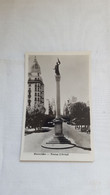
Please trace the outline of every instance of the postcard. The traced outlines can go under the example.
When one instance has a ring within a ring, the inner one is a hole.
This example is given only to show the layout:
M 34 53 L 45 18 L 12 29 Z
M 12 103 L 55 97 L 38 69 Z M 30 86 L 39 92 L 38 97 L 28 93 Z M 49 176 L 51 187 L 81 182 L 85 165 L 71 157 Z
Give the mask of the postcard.
M 91 121 L 92 114 L 91 101 L 91 93 L 90 76 L 91 72 L 90 69 L 91 61 L 90 52 L 66 52 L 62 53 L 61 52 L 57 53 L 26 53 L 25 58 L 25 77 L 24 110 L 22 136 L 21 152 L 20 161 L 69 161 L 67 162 L 75 161 L 94 161 L 93 140 L 93 131 Z

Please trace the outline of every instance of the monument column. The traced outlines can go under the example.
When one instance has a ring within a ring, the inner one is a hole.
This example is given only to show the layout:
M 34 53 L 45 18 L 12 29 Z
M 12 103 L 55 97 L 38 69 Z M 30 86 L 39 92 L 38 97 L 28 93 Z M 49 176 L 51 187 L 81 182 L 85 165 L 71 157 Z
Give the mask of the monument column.
M 62 137 L 63 134 L 62 129 L 63 131 L 62 126 L 62 121 L 60 113 L 60 82 L 61 76 L 59 75 L 55 75 L 56 83 L 56 117 L 54 121 L 55 123 L 55 134 L 56 136 L 59 135 L 57 136 L 61 135 Z
M 56 118 L 60 118 L 60 80 L 61 76 L 60 75 L 56 75 Z
M 45 139 L 41 146 L 45 148 L 52 149 L 63 149 L 70 148 L 74 147 L 74 144 L 63 135 L 63 131 L 62 122 L 63 122 L 61 117 L 60 108 L 60 81 L 61 77 L 60 75 L 59 68 L 60 62 L 58 58 L 58 61 L 55 66 L 55 71 L 56 75 L 55 73 L 56 87 L 56 116 L 54 120 L 55 127 L 54 128 L 54 132 L 53 136 L 46 140 Z

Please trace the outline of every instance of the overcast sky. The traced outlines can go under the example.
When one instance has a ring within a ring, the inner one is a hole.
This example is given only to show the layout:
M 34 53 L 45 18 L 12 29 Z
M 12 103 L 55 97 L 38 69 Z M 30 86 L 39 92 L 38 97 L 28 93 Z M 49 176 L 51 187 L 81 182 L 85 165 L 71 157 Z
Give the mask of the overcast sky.
M 66 100 L 73 98 L 71 97 L 73 96 L 77 97 L 78 101 L 84 102 L 86 103 L 89 99 L 89 56 L 87 55 L 36 55 L 36 58 L 40 66 L 41 70 L 41 74 L 44 84 L 44 91 L 45 107 L 47 104 L 47 99 L 51 100 L 56 98 L 56 90 L 55 71 L 53 70 L 55 66 L 57 59 L 58 58 L 59 58 L 61 62 L 60 67 L 61 80 L 60 85 L 61 108 L 61 112 L 63 111 L 63 107 Z M 29 73 L 30 71 L 31 66 L 32 68 L 34 57 L 35 59 L 35 55 L 33 55 L 29 57 Z

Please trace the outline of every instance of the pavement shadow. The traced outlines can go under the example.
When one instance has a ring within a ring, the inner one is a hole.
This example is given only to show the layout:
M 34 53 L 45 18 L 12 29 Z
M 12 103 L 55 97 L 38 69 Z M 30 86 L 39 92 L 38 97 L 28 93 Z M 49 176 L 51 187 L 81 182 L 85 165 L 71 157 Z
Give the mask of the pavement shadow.
M 25 131 L 25 135 L 29 135 L 35 133 L 43 133 L 51 131 L 51 129 L 49 128 L 44 128 L 46 129 L 37 130 L 29 131 Z

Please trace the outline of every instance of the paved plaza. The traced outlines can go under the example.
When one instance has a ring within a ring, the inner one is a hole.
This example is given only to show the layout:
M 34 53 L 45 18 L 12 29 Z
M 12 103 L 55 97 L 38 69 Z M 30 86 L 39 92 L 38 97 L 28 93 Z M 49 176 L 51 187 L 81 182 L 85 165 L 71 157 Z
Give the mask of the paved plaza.
M 75 153 L 88 153 L 90 148 L 90 134 L 88 134 L 85 132 L 81 132 L 81 130 L 75 129 L 75 127 L 71 125 L 66 124 L 68 123 L 63 123 L 63 132 L 65 136 L 69 139 L 73 139 L 76 145 L 75 147 L 68 149 L 46 149 L 42 147 L 41 146 L 41 145 L 45 138 L 46 139 L 53 136 L 54 134 L 54 127 L 49 129 L 51 130 L 47 132 L 46 132 L 34 133 L 36 132 L 27 135 L 25 136 L 24 149 L 25 152 L 44 152 L 48 153 L 53 152 L 58 152 Z

